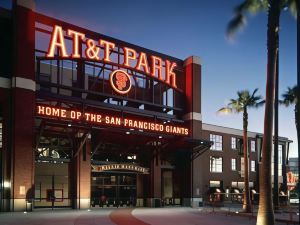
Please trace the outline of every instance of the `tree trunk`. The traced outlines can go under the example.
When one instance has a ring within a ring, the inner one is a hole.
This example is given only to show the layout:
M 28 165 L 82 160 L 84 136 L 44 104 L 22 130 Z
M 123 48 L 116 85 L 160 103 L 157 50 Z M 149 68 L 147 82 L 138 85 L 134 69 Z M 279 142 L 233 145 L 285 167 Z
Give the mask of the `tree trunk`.
M 277 53 L 276 68 L 275 88 L 275 93 L 274 112 L 274 178 L 273 185 L 274 183 L 273 192 L 273 202 L 275 210 L 278 209 L 279 205 L 279 201 L 278 174 L 278 109 L 279 81 L 279 49 Z
M 272 146 L 273 142 L 272 138 L 273 128 L 273 111 L 275 80 L 276 66 L 278 38 L 278 34 L 279 26 L 278 28 L 280 12 L 279 0 L 269 0 L 270 7 L 268 13 L 268 20 L 267 43 L 268 54 L 267 61 L 268 59 L 267 70 L 266 93 L 264 124 L 263 146 L 262 149 L 262 161 L 260 175 L 259 179 L 260 181 L 260 188 L 259 207 L 257 219 L 257 225 L 274 225 L 274 216 L 272 196 L 271 170 L 272 160 Z
M 250 192 L 249 187 L 249 168 L 248 164 L 249 160 L 248 153 L 248 139 L 247 134 L 248 120 L 248 116 L 247 109 L 245 106 L 243 116 L 243 139 L 244 147 L 243 145 L 244 164 L 244 189 L 243 208 L 244 212 L 248 212 L 247 213 L 251 212 Z
M 296 109 L 295 113 L 297 134 L 298 148 L 298 174 L 300 174 L 300 123 L 299 125 L 300 121 L 300 67 L 299 69 L 300 63 L 300 46 L 299 42 L 300 38 L 300 18 L 299 20 L 300 14 L 300 0 L 298 0 L 296 1 L 297 5 L 297 83 L 296 100 Z M 298 187 L 299 205 L 300 203 L 300 182 L 299 184 L 300 179 L 298 175 Z M 300 212 L 299 214 L 299 222 L 300 220 Z

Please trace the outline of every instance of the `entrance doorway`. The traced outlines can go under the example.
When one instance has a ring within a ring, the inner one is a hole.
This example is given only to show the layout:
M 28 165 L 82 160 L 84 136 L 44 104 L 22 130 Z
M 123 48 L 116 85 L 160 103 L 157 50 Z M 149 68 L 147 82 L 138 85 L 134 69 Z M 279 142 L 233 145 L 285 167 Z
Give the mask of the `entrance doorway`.
M 171 170 L 162 170 L 162 196 L 163 204 L 166 206 L 170 205 L 174 205 L 175 203 L 173 188 L 173 171 Z
M 136 206 L 136 193 L 137 175 L 134 173 L 122 173 L 104 172 L 102 173 L 92 173 L 91 190 L 91 203 L 93 207 L 97 206 L 104 207 L 113 207 Z

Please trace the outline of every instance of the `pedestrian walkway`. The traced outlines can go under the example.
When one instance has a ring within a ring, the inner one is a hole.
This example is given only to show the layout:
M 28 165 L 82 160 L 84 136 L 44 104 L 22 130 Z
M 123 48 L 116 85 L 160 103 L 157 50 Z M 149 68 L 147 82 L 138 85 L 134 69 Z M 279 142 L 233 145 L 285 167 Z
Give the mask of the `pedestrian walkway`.
M 23 213 L 0 213 L 0 225 L 80 225 L 219 225 L 256 225 L 256 218 L 252 216 L 246 216 L 240 213 L 238 214 L 233 213 L 229 214 L 224 211 L 218 210 L 214 211 L 207 211 L 202 209 L 204 208 L 197 209 L 186 207 L 177 207 L 175 208 L 121 208 L 117 209 L 109 208 L 97 208 L 90 210 L 75 210 L 67 209 L 45 210 L 37 210 L 33 212 Z M 277 221 L 276 225 L 288 224 L 286 222 Z
M 137 219 L 132 213 L 133 209 L 120 209 L 113 211 L 109 216 L 112 222 L 113 221 L 115 224 L 120 225 L 151 225 L 148 223 L 146 223 L 141 220 Z

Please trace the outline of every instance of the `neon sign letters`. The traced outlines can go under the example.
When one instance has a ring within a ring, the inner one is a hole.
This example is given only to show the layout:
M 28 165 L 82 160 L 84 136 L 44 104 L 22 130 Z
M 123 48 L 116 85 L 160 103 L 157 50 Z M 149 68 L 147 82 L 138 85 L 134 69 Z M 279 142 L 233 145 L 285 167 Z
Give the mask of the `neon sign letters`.
M 82 58 L 108 63 L 113 63 L 110 54 L 115 51 L 116 44 L 112 42 L 104 40 L 94 40 L 86 37 L 85 33 L 78 32 L 67 28 L 66 34 L 72 41 L 72 53 L 68 54 L 67 50 L 63 28 L 60 26 L 54 25 L 49 46 L 46 56 L 49 58 L 54 58 L 57 49 L 61 58 L 68 58 L 70 57 L 76 59 Z M 176 75 L 174 71 L 177 65 L 176 63 L 168 60 L 162 60 L 159 56 L 149 55 L 143 52 L 138 52 L 134 49 L 127 47 L 122 47 L 123 62 L 122 67 L 136 70 L 144 73 L 149 76 L 154 77 L 174 88 L 177 88 L 176 81 Z
M 184 127 L 166 124 L 149 121 L 145 121 L 124 117 L 120 117 L 102 114 L 89 112 L 83 112 L 76 110 L 61 108 L 51 106 L 37 105 L 37 115 L 45 116 L 49 117 L 65 119 L 77 121 L 83 121 L 88 123 L 92 123 L 96 125 L 116 126 L 119 127 L 133 129 L 141 129 L 147 131 L 172 134 L 175 135 L 180 135 L 189 136 L 189 130 Z
M 99 172 L 115 170 L 126 170 L 133 171 L 141 173 L 148 174 L 150 169 L 142 167 L 137 165 L 127 164 L 109 164 L 107 165 L 92 165 L 92 172 Z
M 110 75 L 110 83 L 112 87 L 117 93 L 121 94 L 125 94 L 129 92 L 131 88 L 131 81 L 130 77 L 125 71 L 119 70 L 114 70 Z

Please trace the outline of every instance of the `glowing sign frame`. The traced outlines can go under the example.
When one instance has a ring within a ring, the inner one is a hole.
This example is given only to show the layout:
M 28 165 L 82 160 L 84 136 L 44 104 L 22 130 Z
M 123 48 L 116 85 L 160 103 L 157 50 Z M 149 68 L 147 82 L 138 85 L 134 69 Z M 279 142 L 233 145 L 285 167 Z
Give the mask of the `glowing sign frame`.
M 150 121 L 146 121 L 132 118 L 112 116 L 104 113 L 95 113 L 84 111 L 86 112 L 81 112 L 81 111 L 45 105 L 37 105 L 36 114 L 41 116 L 50 117 L 57 119 L 72 120 L 77 122 L 81 121 L 98 125 L 110 126 L 119 127 L 130 129 L 140 129 L 151 132 L 155 132 L 168 134 L 172 135 L 189 136 L 189 129 L 185 127 L 171 124 L 167 124 Z
M 79 32 L 69 29 L 66 30 L 66 34 L 72 41 L 72 53 L 70 54 L 67 53 L 67 48 L 65 42 L 65 37 L 63 27 L 55 24 L 52 30 L 51 37 L 46 57 L 52 59 L 55 57 L 56 48 L 58 50 L 59 54 L 62 58 L 69 58 L 80 59 L 80 58 L 102 62 L 107 63 L 113 63 L 110 58 L 110 54 L 114 49 L 117 45 L 115 43 L 100 39 L 101 40 L 94 40 L 86 37 L 84 33 Z M 176 74 L 174 71 L 177 66 L 176 62 L 172 62 L 167 59 L 163 61 L 160 57 L 152 55 L 148 55 L 144 52 L 138 52 L 132 48 L 122 47 L 124 56 L 123 64 L 118 64 L 124 68 L 133 69 L 144 73 L 148 76 L 157 78 L 161 82 L 165 83 L 173 88 L 177 89 L 176 78 Z M 79 44 L 85 45 L 84 51 L 80 52 Z M 102 51 L 101 55 L 104 56 L 100 59 L 100 51 Z
M 105 165 L 91 165 L 92 169 L 92 172 L 102 172 L 116 170 L 121 170 L 132 171 L 141 173 L 145 174 L 149 174 L 149 168 L 142 167 L 134 164 L 109 164 Z
M 131 89 L 132 85 L 132 82 L 129 74 L 126 72 L 122 70 L 114 70 L 114 71 L 110 73 L 110 78 L 109 78 L 111 86 L 112 86 L 113 90 L 117 92 L 118 93 L 123 95 L 128 93 Z M 127 78 L 129 82 L 129 87 L 125 90 L 124 91 L 120 90 L 119 89 L 115 84 L 113 80 L 114 76 L 119 72 L 120 72 L 124 74 Z

